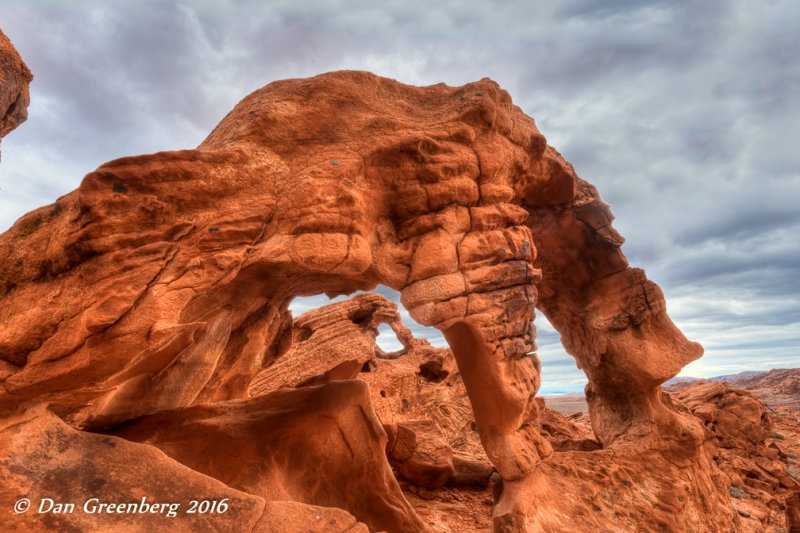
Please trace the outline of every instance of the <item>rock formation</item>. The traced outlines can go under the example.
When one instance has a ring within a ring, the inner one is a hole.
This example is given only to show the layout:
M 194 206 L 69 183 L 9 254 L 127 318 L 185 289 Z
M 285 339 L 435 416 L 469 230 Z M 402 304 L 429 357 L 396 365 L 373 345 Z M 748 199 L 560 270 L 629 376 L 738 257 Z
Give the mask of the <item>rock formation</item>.
M 27 119 L 27 108 L 29 104 L 29 85 L 33 77 L 29 69 L 22 60 L 6 35 L 0 29 L 0 140 Z
M 335 380 L 329 383 L 281 390 L 246 401 L 233 401 L 173 409 L 126 424 L 112 432 L 126 439 L 155 446 L 180 463 L 223 482 L 228 486 L 270 501 L 293 501 L 343 509 L 356 516 L 374 531 L 421 531 L 426 528 L 403 496 L 386 460 L 387 436 L 370 405 L 368 385 L 359 380 Z
M 303 530 L 318 533 L 366 533 L 369 529 L 345 511 L 287 501 L 271 501 L 234 489 L 220 481 L 180 464 L 153 447 L 134 443 L 118 437 L 98 435 L 75 430 L 40 405 L 4 418 L 0 424 L 0 471 L 4 477 L 0 497 L 4 527 L 11 531 L 153 531 L 169 528 L 178 531 L 202 531 L 278 533 Z M 188 513 L 192 500 L 215 501 L 220 512 Z M 11 514 L 22 497 L 33 504 L 33 510 Z M 103 511 L 100 504 L 118 504 L 110 511 Z M 56 505 L 75 505 L 71 512 Z
M 337 317 L 353 324 L 350 330 L 323 332 L 327 310 L 294 323 L 287 308 L 294 296 L 349 293 L 384 285 L 401 292 L 402 303 L 417 322 L 440 329 L 452 348 L 485 454 L 499 473 L 492 521 L 495 531 L 543 531 L 612 529 L 720 531 L 733 524 L 727 483 L 713 463 L 714 441 L 693 415 L 661 392 L 659 386 L 702 352 L 668 320 L 661 291 L 640 272 L 627 266 L 607 205 L 546 142 L 534 123 L 488 78 L 462 87 L 413 87 L 363 72 L 335 72 L 311 78 L 274 82 L 243 99 L 196 149 L 122 158 L 103 165 L 86 176 L 78 189 L 20 218 L 0 239 L 0 419 L 34 440 L 41 426 L 53 423 L 99 447 L 112 432 L 151 450 L 139 463 L 142 469 L 180 470 L 180 462 L 214 486 L 219 482 L 251 496 L 255 523 L 262 502 L 285 497 L 304 505 L 340 506 L 374 530 L 421 531 L 427 528 L 401 496 L 381 448 L 388 441 L 363 387 L 350 379 L 375 353 L 357 334 L 384 320 L 384 304 L 363 297 Z M 535 305 L 551 320 L 590 381 L 586 391 L 598 450 L 557 453 L 542 431 L 535 396 L 540 380 L 532 323 Z M 55 467 L 15 448 L 14 463 L 0 466 L 4 475 L 33 464 L 47 476 Z M 45 490 L 31 477 L 17 473 L 2 498 Z M 341 350 L 314 352 L 314 334 L 339 336 Z M 331 446 L 320 450 L 315 470 L 298 455 L 305 445 L 315 450 L 320 438 Z M 344 494 L 349 488 L 375 495 L 375 505 L 356 502 Z M 330 368 L 308 372 L 291 364 L 304 356 Z M 372 478 L 370 486 L 343 479 L 342 466 Z M 445 365 L 432 356 L 424 371 L 441 376 Z M 109 449 L 96 470 L 125 458 Z M 120 479 L 120 498 L 142 493 Z M 306 476 L 292 485 L 280 472 L 301 472 Z M 310 399 L 317 393 L 331 402 L 321 407 Z M 266 394 L 249 397 L 254 381 Z M 239 457 L 247 467 L 228 468 Z M 42 410 L 45 404 L 65 425 Z M 203 442 L 206 428 L 216 442 Z
M 718 446 L 716 461 L 730 482 L 734 510 L 738 513 L 736 531 L 780 530 L 784 524 L 783 516 L 786 516 L 786 529 L 790 529 L 795 509 L 793 495 L 800 493 L 800 468 L 796 467 L 800 446 L 799 417 L 784 407 L 770 415 L 766 406 L 751 392 L 731 387 L 725 382 L 695 382 L 681 389 L 674 397 L 687 405 L 712 433 Z M 786 381 L 786 386 L 792 386 L 791 374 Z
M 427 342 L 413 338 L 409 329 L 403 325 L 395 304 L 378 294 L 363 292 L 344 302 L 330 305 L 305 313 L 296 320 L 287 322 L 287 327 L 276 342 L 290 347 L 288 352 L 258 374 L 251 384 L 249 392 L 252 397 L 288 386 L 296 386 L 325 379 L 353 379 L 369 361 L 378 356 L 382 358 L 392 358 L 402 356 L 416 345 L 427 346 Z M 390 325 L 404 347 L 401 352 L 386 355 L 376 346 L 377 328 L 382 323 Z
M 800 368 L 787 368 L 785 369 L 774 369 L 764 372 L 746 371 L 735 374 L 701 379 L 697 378 L 683 377 L 676 378 L 663 385 L 664 390 L 672 394 L 677 393 L 684 388 L 696 383 L 706 381 L 717 382 L 724 381 L 734 388 L 747 390 L 756 394 L 761 402 L 773 409 L 783 407 L 795 410 L 800 410 Z
M 761 401 L 773 408 L 786 407 L 795 410 L 800 410 L 800 369 L 774 369 L 754 376 L 750 378 L 737 380 L 731 383 L 732 387 L 749 390 L 757 394 Z

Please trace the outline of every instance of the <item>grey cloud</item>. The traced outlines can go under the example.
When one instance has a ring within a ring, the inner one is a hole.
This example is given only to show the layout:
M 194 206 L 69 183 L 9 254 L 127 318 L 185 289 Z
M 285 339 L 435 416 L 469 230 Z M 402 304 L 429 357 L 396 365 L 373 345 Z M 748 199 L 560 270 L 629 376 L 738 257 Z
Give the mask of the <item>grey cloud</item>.
M 565 2 L 559 11 L 560 14 L 568 18 L 573 17 L 586 18 L 592 20 L 604 19 L 610 17 L 630 14 L 628 13 L 644 10 L 655 7 L 675 9 L 683 3 L 679 0 L 653 0 L 649 1 L 633 0 L 573 0 Z
M 727 278 L 731 276 L 740 276 L 747 279 L 734 280 L 739 287 L 758 288 L 762 282 L 764 287 L 769 287 L 770 278 L 783 272 L 800 274 L 800 247 L 796 246 L 785 250 L 760 250 L 756 247 L 748 247 L 746 243 L 738 243 L 734 241 L 709 250 L 704 253 L 686 254 L 682 257 L 679 255 L 666 266 L 663 282 L 670 284 L 683 284 L 692 286 L 701 286 L 716 278 Z M 786 287 L 790 294 L 796 293 L 800 288 Z M 728 286 L 729 282 L 720 285 Z

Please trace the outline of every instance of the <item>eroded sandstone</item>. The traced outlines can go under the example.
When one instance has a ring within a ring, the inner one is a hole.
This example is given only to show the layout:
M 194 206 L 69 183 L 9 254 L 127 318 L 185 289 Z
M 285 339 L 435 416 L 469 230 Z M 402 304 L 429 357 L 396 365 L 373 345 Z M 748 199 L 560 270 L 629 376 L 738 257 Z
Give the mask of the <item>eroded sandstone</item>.
M 212 477 L 237 490 L 260 497 L 267 501 L 292 501 L 346 510 L 374 530 L 419 532 L 427 530 L 403 496 L 386 460 L 387 436 L 370 405 L 368 388 L 364 382 L 352 380 L 338 380 L 329 383 L 282 390 L 250 399 L 175 409 L 144 417 L 113 430 L 114 434 L 135 442 L 145 443 L 160 449 L 170 457 L 196 471 Z
M 795 467 L 800 434 L 792 439 L 795 450 L 790 449 L 785 441 L 786 436 L 774 428 L 781 416 L 772 417 L 756 395 L 746 390 L 735 388 L 724 382 L 701 382 L 690 384 L 675 393 L 675 397 L 687 405 L 713 435 L 718 448 L 715 458 L 725 476 L 730 480 L 733 506 L 737 513 L 737 531 L 752 531 L 780 529 L 783 514 L 786 518 L 788 530 L 794 512 L 792 495 L 800 491 L 800 470 Z M 794 418 L 794 413 L 783 411 L 784 415 Z M 791 386 L 791 380 L 787 380 L 787 385 Z
M 0 140 L 27 119 L 27 109 L 30 102 L 29 85 L 33 78 L 31 73 L 6 35 L 0 29 Z
M 281 533 L 304 530 L 319 533 L 346 533 L 367 532 L 367 526 L 359 523 L 345 511 L 291 502 L 271 501 L 233 488 L 171 459 L 155 448 L 112 436 L 99 435 L 75 430 L 40 405 L 3 419 L 0 425 L 0 473 L 3 479 L 0 501 L 7 531 L 123 531 L 142 532 L 166 529 L 183 532 L 203 531 Z M 192 501 L 217 502 L 218 512 L 191 512 Z M 32 505 L 29 511 L 12 514 L 15 504 L 23 497 Z M 108 504 L 116 505 L 109 513 Z
M 414 320 L 441 330 L 452 349 L 480 442 L 500 476 L 493 519 L 495 531 L 576 531 L 575 518 L 593 511 L 581 498 L 590 493 L 600 510 L 623 506 L 628 511 L 584 520 L 577 528 L 662 528 L 679 521 L 693 531 L 716 531 L 733 523 L 727 487 L 711 459 L 715 445 L 696 418 L 661 393 L 659 386 L 702 352 L 669 321 L 660 289 L 624 259 L 608 207 L 545 140 L 534 124 L 493 81 L 486 79 L 460 87 L 413 87 L 363 72 L 335 72 L 311 78 L 274 82 L 243 99 L 196 149 L 129 157 L 108 162 L 86 176 L 78 189 L 19 219 L 0 239 L 0 417 L 7 422 L 23 415 L 26 405 L 46 405 L 74 430 L 115 432 L 166 450 L 170 457 L 259 498 L 270 499 L 287 483 L 226 477 L 224 455 L 216 449 L 195 457 L 191 450 L 204 443 L 201 435 L 162 428 L 212 417 L 214 430 L 247 434 L 242 454 L 261 464 L 273 451 L 259 447 L 252 428 L 268 418 L 270 397 L 300 402 L 315 391 L 357 386 L 350 379 L 375 357 L 373 328 L 394 312 L 370 296 L 293 321 L 287 307 L 294 296 L 349 293 L 382 285 L 397 290 Z M 587 389 L 594 433 L 602 451 L 555 453 L 539 422 L 540 364 L 535 352 L 534 307 L 538 307 L 561 333 L 564 344 L 591 381 Z M 403 531 L 425 527 L 400 496 L 393 503 L 403 517 L 383 522 L 344 497 L 335 465 L 381 473 L 383 498 L 394 497 L 385 456 L 368 447 L 383 438 L 373 420 L 371 438 L 359 433 L 343 411 L 331 414 L 347 441 L 364 444 L 372 451 L 349 455 L 342 449 L 320 459 L 324 495 L 295 491 L 288 498 L 346 508 L 374 528 Z M 414 363 L 424 381 L 444 382 L 455 373 L 434 351 Z M 627 472 L 644 459 L 652 466 L 636 484 Z M 313 432 L 299 424 L 293 443 L 313 442 Z M 352 403 L 370 418 L 367 394 Z M 298 421 L 316 410 L 294 411 L 282 404 Z M 565 512 L 554 503 L 565 495 L 572 498 Z M 391 321 L 402 340 L 407 331 Z M 453 426 L 439 423 L 446 438 Z

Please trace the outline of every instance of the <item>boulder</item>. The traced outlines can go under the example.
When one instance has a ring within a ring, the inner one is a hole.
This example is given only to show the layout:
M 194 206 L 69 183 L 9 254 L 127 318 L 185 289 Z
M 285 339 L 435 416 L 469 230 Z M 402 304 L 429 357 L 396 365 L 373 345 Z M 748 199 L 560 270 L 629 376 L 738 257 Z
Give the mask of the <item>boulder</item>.
M 453 452 L 436 423 L 429 420 L 419 420 L 402 422 L 385 426 L 389 436 L 386 451 L 400 477 L 416 485 L 429 489 L 435 489 L 442 486 L 454 476 L 454 469 Z

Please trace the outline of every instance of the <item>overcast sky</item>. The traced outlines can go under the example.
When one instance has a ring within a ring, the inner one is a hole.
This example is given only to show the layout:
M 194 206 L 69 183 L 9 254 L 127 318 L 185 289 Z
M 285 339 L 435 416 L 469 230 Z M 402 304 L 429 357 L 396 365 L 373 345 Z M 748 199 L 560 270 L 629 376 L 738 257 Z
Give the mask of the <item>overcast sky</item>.
M 706 356 L 686 368 L 683 375 L 710 376 L 741 371 L 800 366 L 800 118 L 800 3 L 791 1 L 498 1 L 292 1 L 122 2 L 6 0 L 0 4 L 0 24 L 34 74 L 28 121 L 4 139 L 0 178 L 0 230 L 6 229 L 22 214 L 76 188 L 84 175 L 104 162 L 121 156 L 195 147 L 242 97 L 271 81 L 341 69 L 362 69 L 418 86 L 442 82 L 455 86 L 489 76 L 510 92 L 516 104 L 535 119 L 543 134 L 610 203 L 617 218 L 614 226 L 628 239 L 623 249 L 632 265 L 640 267 L 665 291 L 670 315 L 689 337 L 705 345 Z M 582 390 L 584 378 L 540 316 L 537 320 L 545 393 Z M 297 301 L 295 314 L 324 299 Z M 437 344 L 443 340 L 416 328 Z

